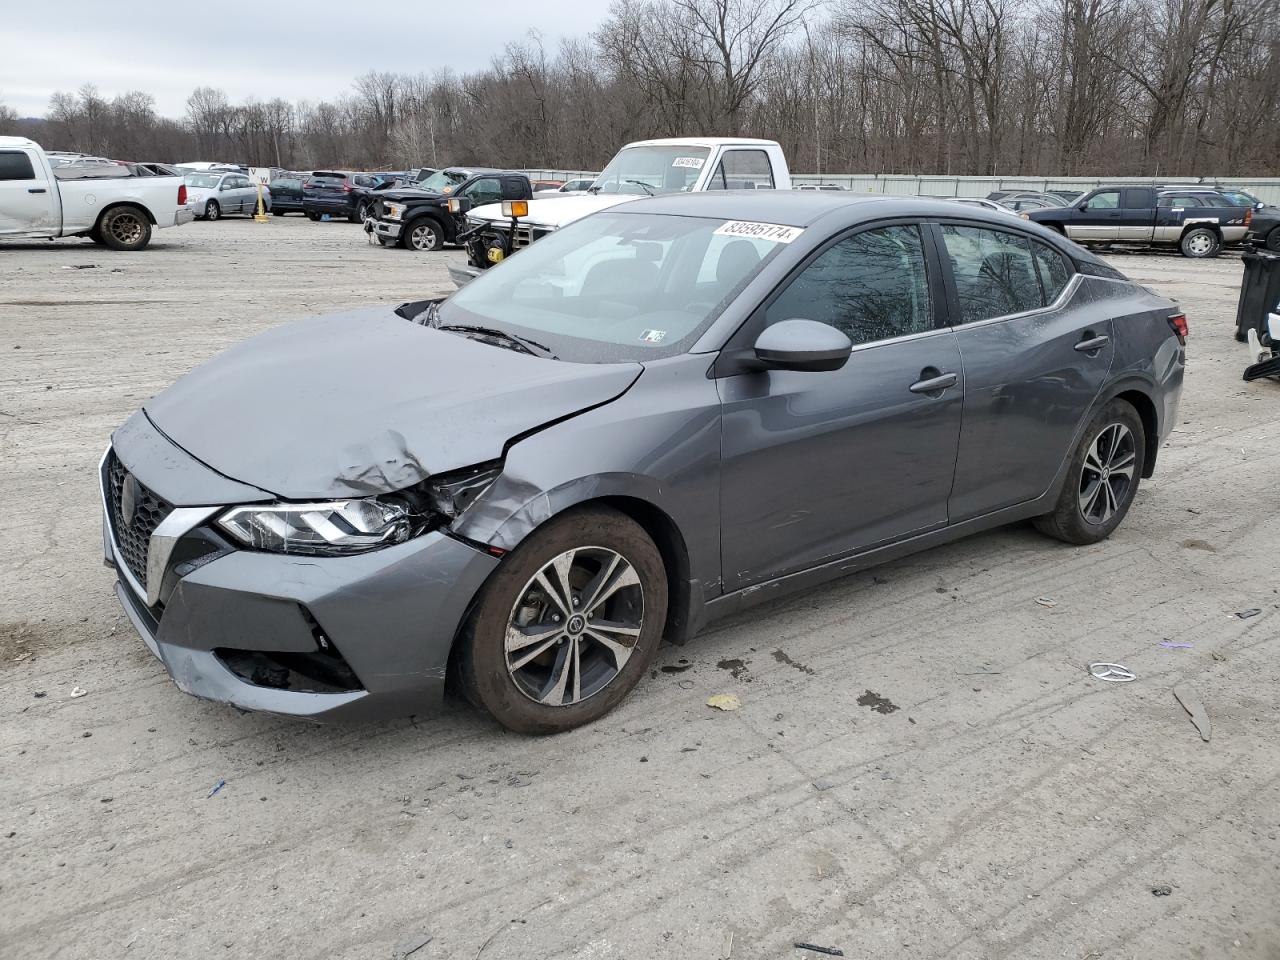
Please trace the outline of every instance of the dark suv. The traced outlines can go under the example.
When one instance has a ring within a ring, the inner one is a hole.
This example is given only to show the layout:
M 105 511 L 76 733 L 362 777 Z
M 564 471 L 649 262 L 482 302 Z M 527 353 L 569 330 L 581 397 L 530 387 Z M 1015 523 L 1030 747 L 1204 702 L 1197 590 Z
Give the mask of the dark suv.
M 272 200 L 272 213 L 278 217 L 290 212 L 303 212 L 303 184 L 307 174 L 282 172 L 271 179 L 268 186 Z
M 524 174 L 485 168 L 446 168 L 433 175 L 413 189 L 391 189 L 379 193 L 364 227 L 385 246 L 395 245 L 418 251 L 434 251 L 457 241 L 461 218 L 449 213 L 447 206 L 450 197 L 468 198 L 471 207 L 508 200 L 529 200 L 532 196 L 531 182 Z
M 329 171 L 315 171 L 303 183 L 303 210 L 311 220 L 318 221 L 326 214 L 333 218 L 342 217 L 353 223 L 361 222 L 359 205 L 362 188 L 372 189 L 395 178 L 393 174 L 362 173 Z

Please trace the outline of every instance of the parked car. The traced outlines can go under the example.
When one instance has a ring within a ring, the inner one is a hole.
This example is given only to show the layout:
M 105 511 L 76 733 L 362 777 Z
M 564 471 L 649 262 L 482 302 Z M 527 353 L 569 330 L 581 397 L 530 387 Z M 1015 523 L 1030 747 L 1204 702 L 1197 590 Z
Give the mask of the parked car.
M 190 222 L 186 185 L 181 178 L 162 176 L 136 177 L 127 168 L 116 165 L 110 169 L 70 164 L 53 167 L 38 144 L 28 138 L 0 136 L 0 237 L 47 238 L 83 236 L 114 250 L 141 250 L 149 244 L 153 228 L 177 226 Z
M 303 199 L 303 184 L 308 174 L 291 172 L 282 172 L 271 179 L 268 185 L 272 200 L 271 212 L 277 216 L 283 216 L 290 212 L 304 212 Z
M 807 183 L 796 185 L 794 189 L 805 191 L 841 191 L 847 189 L 843 186 L 835 184 L 816 184 Z
M 154 398 L 115 432 L 102 462 L 103 546 L 126 615 L 183 691 L 243 708 L 326 720 L 430 712 L 451 676 L 463 693 L 513 731 L 560 732 L 603 717 L 647 672 L 661 639 L 683 642 L 703 625 L 757 603 L 983 530 L 1029 519 L 1045 534 L 1074 545 L 1104 541 L 1124 519 L 1177 419 L 1187 322 L 1179 308 L 1058 235 L 1021 220 L 941 201 L 781 191 L 660 195 L 595 213 L 548 236 L 448 299 L 380 306 L 279 326 L 212 359 Z
M 384 246 L 398 246 L 417 251 L 434 251 L 442 249 L 445 244 L 458 242 L 459 219 L 449 211 L 447 202 L 450 197 L 460 197 L 477 206 L 505 200 L 529 200 L 532 196 L 531 184 L 526 174 L 482 168 L 447 168 L 415 190 L 390 189 L 382 192 L 372 207 L 365 229 Z M 429 183 L 438 186 L 438 192 L 428 188 Z
M 1020 212 L 1026 210 L 1036 210 L 1060 208 L 1064 205 L 1040 196 L 1024 196 L 1014 195 L 1003 198 L 998 202 L 1011 211 Z
M 1243 239 L 1252 218 L 1252 209 L 1235 206 L 1204 206 L 1196 196 L 1175 191 L 1162 191 L 1150 186 L 1102 186 L 1090 192 L 1075 203 L 1066 207 L 1027 211 L 1022 216 L 1061 232 L 1072 239 L 1084 242 L 1097 241 L 1177 247 L 1184 256 L 1196 258 L 1217 256 L 1224 245 L 1238 243 Z
M 562 193 L 575 193 L 588 192 L 595 181 L 595 178 L 575 178 L 567 181 L 558 188 L 557 192 Z
M 1046 191 L 1060 198 L 1066 203 L 1070 203 L 1083 196 L 1084 191 L 1068 189 L 1062 190 L 1052 190 Z
M 303 181 L 303 205 L 306 216 L 313 221 L 320 221 L 326 214 L 332 219 L 342 218 L 352 222 L 359 222 L 353 191 L 357 185 L 364 186 L 372 185 L 374 181 L 370 176 L 343 171 L 314 171 Z
M 206 172 L 188 173 L 185 178 L 188 190 L 188 202 L 197 219 L 215 221 L 226 215 L 233 214 L 255 215 L 258 207 L 259 189 L 245 174 L 211 170 Z M 268 187 L 261 190 L 264 211 L 271 212 L 272 200 Z
M 185 172 L 180 170 L 174 165 L 158 162 L 132 162 L 125 164 L 135 176 L 156 176 L 179 177 L 185 176 Z
M 1249 231 L 1246 236 L 1249 243 L 1280 254 L 1280 209 L 1273 207 L 1268 207 L 1253 215 Z
M 961 197 L 955 197 L 953 198 L 938 198 L 941 199 L 946 199 L 952 202 L 978 207 L 987 210 L 1002 213 L 1010 216 L 1013 212 L 1010 208 L 998 202 L 989 200 L 983 198 Z
M 498 204 L 472 210 L 466 219 L 468 262 L 448 264 L 449 275 L 457 287 L 464 286 L 499 259 L 510 256 L 554 230 L 587 215 L 638 197 L 670 193 L 749 189 L 792 189 L 790 171 L 781 146 L 775 141 L 737 138 L 667 138 L 625 144 L 594 181 L 587 195 L 560 199 L 537 199 L 531 202 L 526 215 L 515 225 Z
M 419 185 L 430 177 L 438 172 L 437 168 L 425 167 L 419 167 L 406 172 L 400 179 L 402 185 L 407 187 Z

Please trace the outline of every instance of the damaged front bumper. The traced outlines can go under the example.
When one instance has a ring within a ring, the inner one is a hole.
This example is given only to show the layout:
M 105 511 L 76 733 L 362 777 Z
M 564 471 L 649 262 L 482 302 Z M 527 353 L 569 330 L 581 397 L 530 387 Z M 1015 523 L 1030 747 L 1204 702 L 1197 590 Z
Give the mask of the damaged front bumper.
M 371 219 L 366 221 L 366 229 L 378 237 L 390 241 L 398 241 L 403 230 L 403 223 L 396 221 L 390 221 L 378 219 Z
M 103 465 L 104 560 L 117 571 L 116 596 L 133 625 L 182 691 L 241 708 L 319 720 L 361 720 L 429 713 L 441 703 L 450 649 L 475 595 L 499 560 L 443 532 L 433 531 L 397 545 L 347 557 L 296 556 L 236 549 L 210 530 L 210 520 L 225 507 L 175 507 L 142 547 L 135 538 L 124 548 L 109 475 L 108 453 Z M 163 486 L 173 459 L 158 473 L 153 465 L 127 460 L 131 450 L 120 450 L 120 462 L 139 483 Z M 166 490 L 142 486 L 143 495 L 166 499 Z M 139 550 L 145 550 L 145 576 L 133 572 L 142 569 Z M 175 458 L 186 457 L 174 446 Z

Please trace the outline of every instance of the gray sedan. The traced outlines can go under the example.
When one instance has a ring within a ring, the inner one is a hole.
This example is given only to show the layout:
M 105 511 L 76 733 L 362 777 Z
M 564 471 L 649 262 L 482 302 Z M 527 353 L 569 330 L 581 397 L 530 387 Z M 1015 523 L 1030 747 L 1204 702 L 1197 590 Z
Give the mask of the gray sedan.
M 532 244 L 447 300 L 377 307 L 282 326 L 228 350 L 156 397 L 117 430 L 101 464 L 105 558 L 117 573 L 116 594 L 143 639 L 183 691 L 246 708 L 318 719 L 430 712 L 449 682 L 512 730 L 551 733 L 595 720 L 616 705 L 644 674 L 661 640 L 682 643 L 710 621 L 756 603 L 982 530 L 1030 518 L 1046 535 L 1075 545 L 1102 541 L 1121 523 L 1178 415 L 1187 321 L 1178 309 L 1062 237 L 1024 221 L 944 201 L 764 191 L 669 196 L 635 201 L 580 220 Z
M 216 220 L 227 214 L 243 214 L 252 216 L 257 212 L 259 193 L 259 187 L 244 174 L 232 172 L 215 172 L 189 172 L 185 177 L 188 194 L 187 204 L 194 212 L 197 219 Z M 269 188 L 262 186 L 261 191 L 264 212 L 269 212 L 271 207 Z

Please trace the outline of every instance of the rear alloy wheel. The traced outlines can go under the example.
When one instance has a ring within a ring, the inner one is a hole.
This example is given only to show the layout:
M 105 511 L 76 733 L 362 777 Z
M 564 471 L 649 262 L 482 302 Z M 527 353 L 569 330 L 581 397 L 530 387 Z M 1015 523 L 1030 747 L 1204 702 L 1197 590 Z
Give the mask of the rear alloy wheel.
M 221 214 L 220 205 L 215 201 L 211 200 L 207 202 L 204 213 L 205 220 L 215 221 L 220 219 Z
M 1134 407 L 1126 401 L 1117 399 L 1110 402 L 1095 416 L 1084 433 L 1069 466 L 1068 475 L 1054 512 L 1035 519 L 1035 526 L 1045 534 L 1072 544 L 1091 544 L 1105 539 L 1120 525 L 1133 501 L 1145 466 L 1145 432 L 1142 421 Z
M 486 584 L 469 630 L 457 654 L 457 672 L 466 696 L 508 728 L 522 733 L 555 733 L 597 720 L 619 703 L 642 676 L 661 640 L 666 618 L 667 582 L 660 552 L 642 528 L 627 516 L 607 508 L 589 508 L 567 512 L 536 531 L 507 558 Z
M 406 246 L 416 251 L 427 252 L 437 251 L 443 247 L 444 239 L 441 229 L 435 222 L 429 219 L 418 221 L 410 227 L 406 236 Z
M 1215 231 L 1205 227 L 1196 227 L 1186 232 L 1181 239 L 1180 246 L 1181 253 L 1185 256 L 1191 258 L 1208 258 L 1217 256 L 1221 249 L 1221 239 Z
M 151 225 L 144 212 L 132 207 L 117 207 L 104 213 L 98 224 L 97 229 L 104 245 L 110 249 L 122 251 L 136 251 L 147 247 L 151 237 Z

